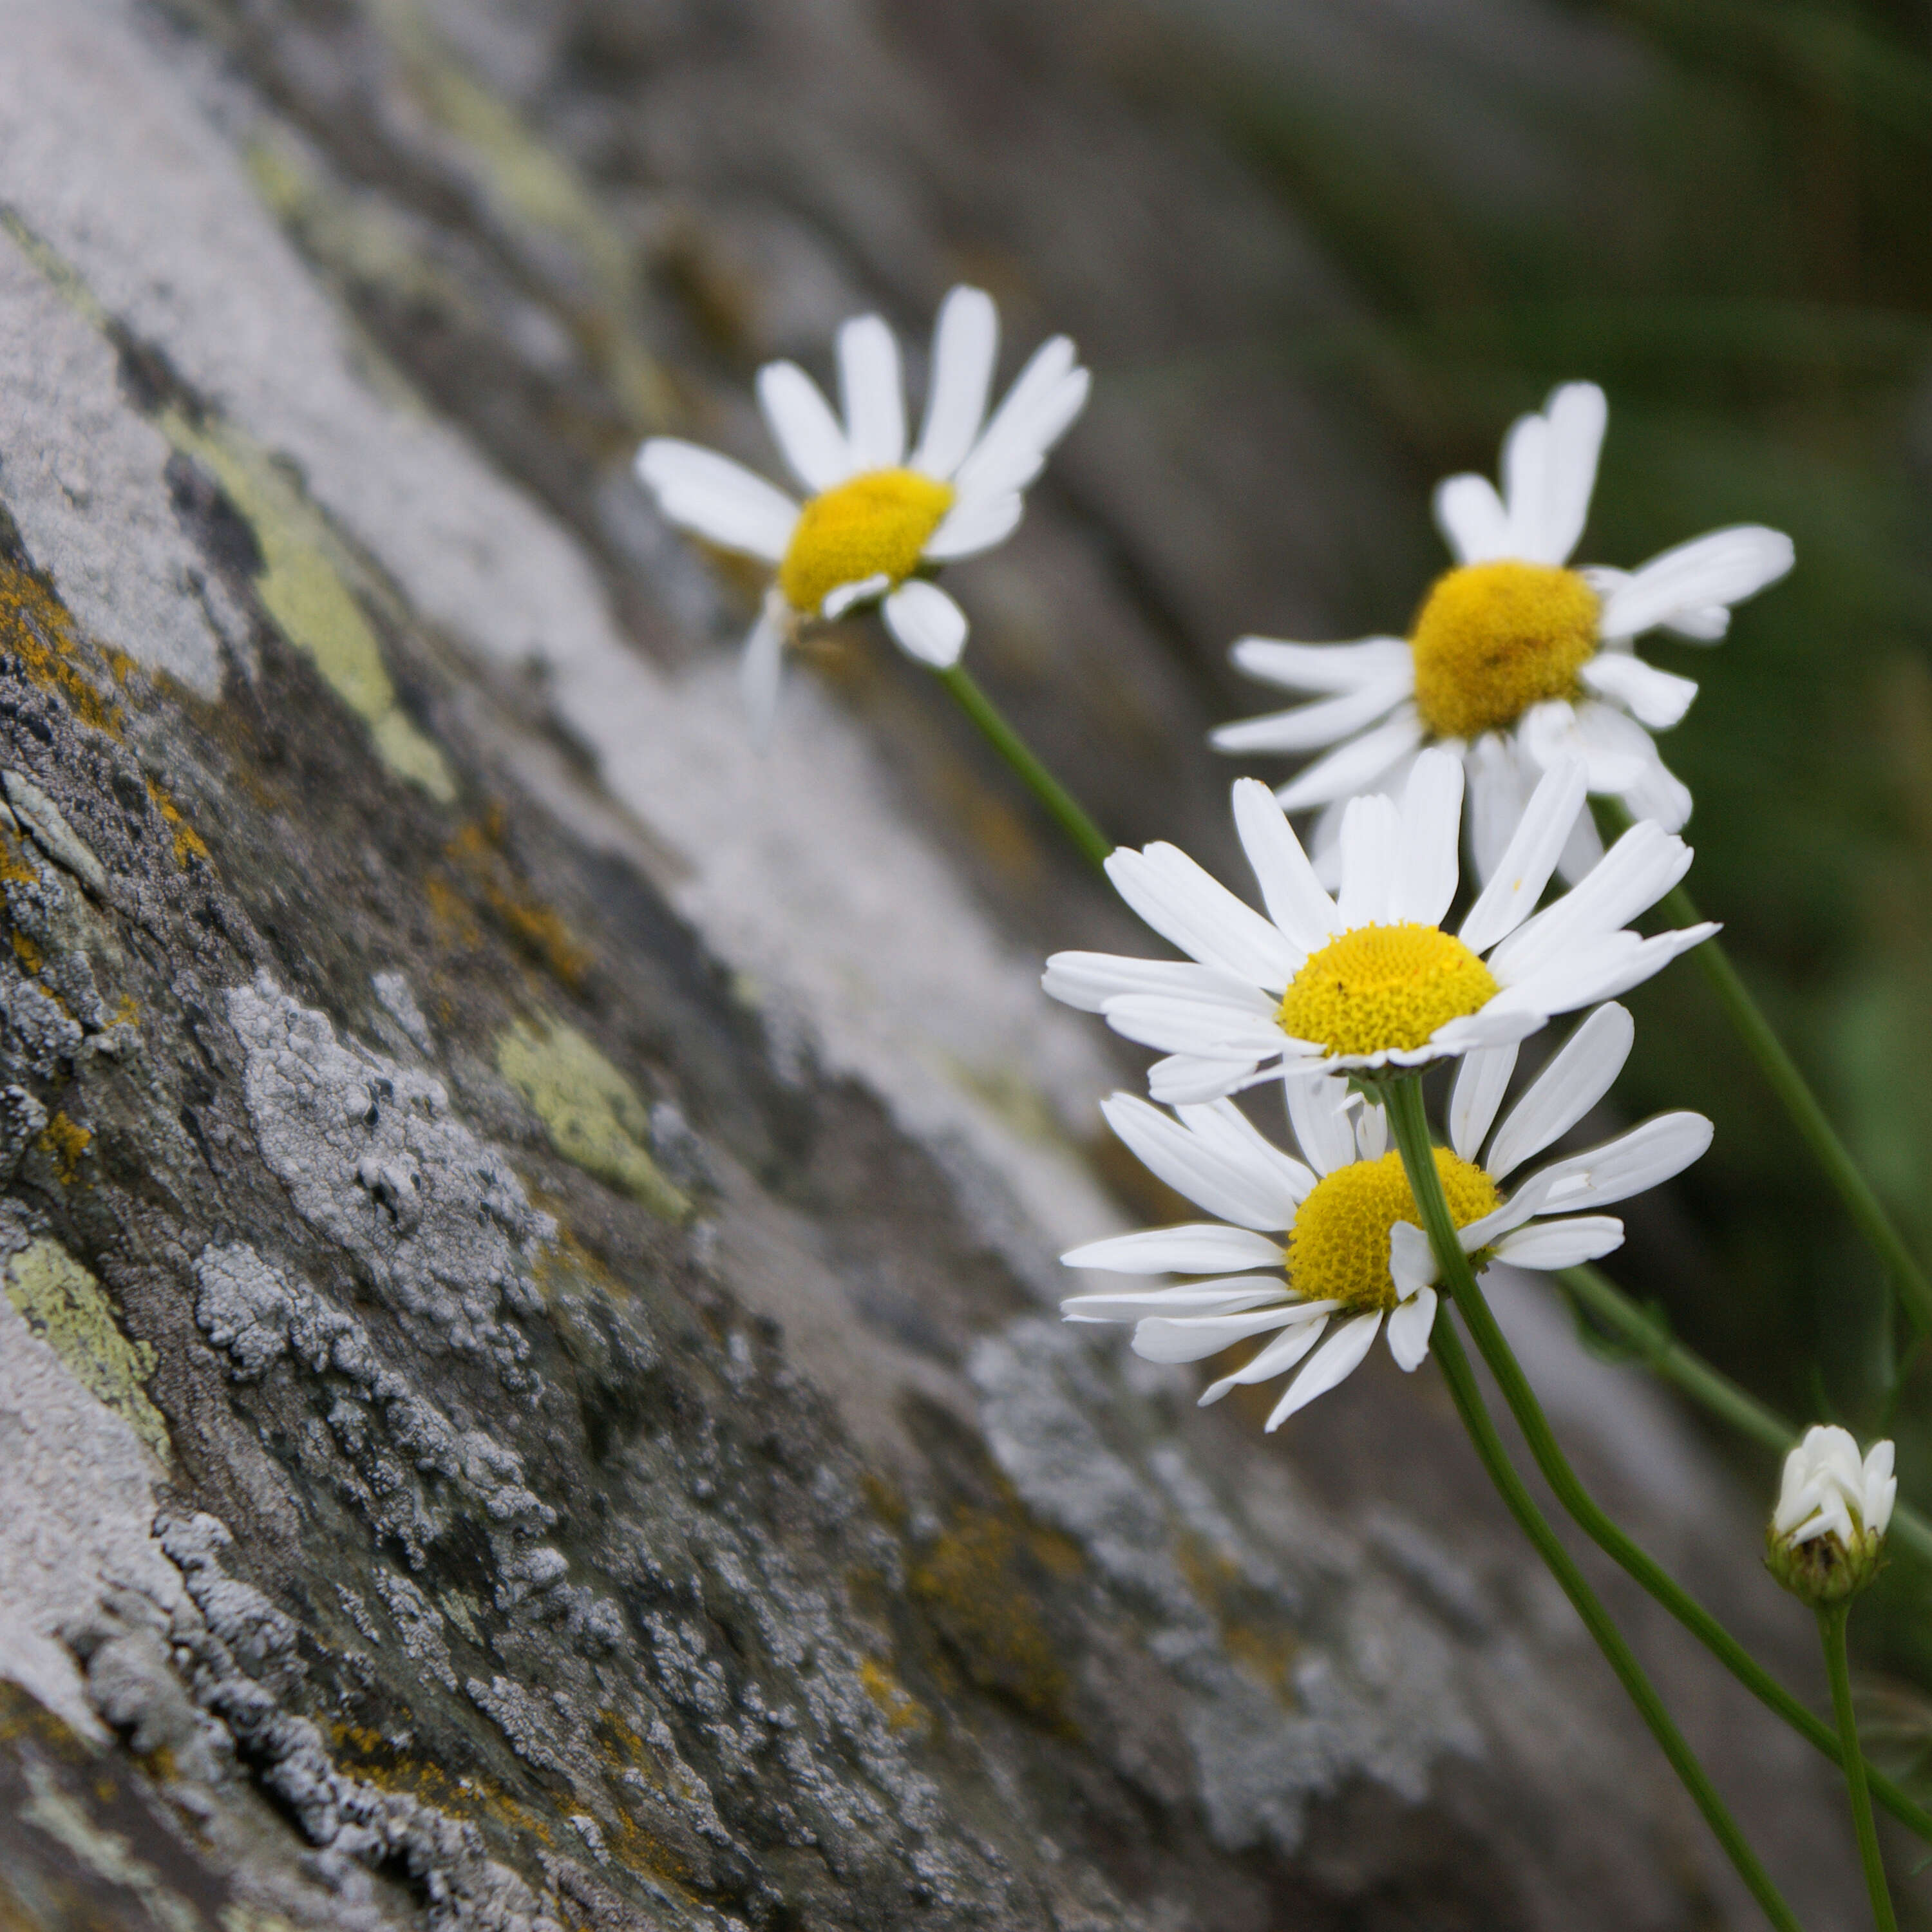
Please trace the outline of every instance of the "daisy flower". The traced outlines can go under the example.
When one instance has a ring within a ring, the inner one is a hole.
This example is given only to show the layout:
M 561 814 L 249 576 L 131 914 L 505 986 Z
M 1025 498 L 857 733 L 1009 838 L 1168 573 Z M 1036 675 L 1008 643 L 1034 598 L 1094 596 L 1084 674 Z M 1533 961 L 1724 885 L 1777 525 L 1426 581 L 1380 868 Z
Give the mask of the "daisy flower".
M 1696 692 L 1695 682 L 1644 663 L 1633 648 L 1639 635 L 1660 626 L 1694 642 L 1714 643 L 1726 634 L 1731 608 L 1784 575 L 1794 560 L 1789 537 L 1757 525 L 1721 529 L 1664 552 L 1634 572 L 1568 566 L 1586 523 L 1607 412 L 1601 389 L 1579 382 L 1556 389 L 1543 412 L 1518 419 L 1502 447 L 1502 492 L 1472 473 L 1447 478 L 1436 492 L 1435 514 L 1457 562 L 1429 591 L 1406 639 L 1378 636 L 1346 644 L 1312 645 L 1248 637 L 1232 647 L 1233 662 L 1252 676 L 1318 700 L 1218 729 L 1211 741 L 1224 752 L 1329 751 L 1279 792 L 1289 812 L 1327 807 L 1312 841 L 1326 869 L 1345 800 L 1368 789 L 1394 788 L 1420 747 L 1439 742 L 1466 759 L 1472 787 L 1472 840 L 1479 874 L 1490 877 L 1536 775 L 1566 754 L 1586 764 L 1591 791 L 1622 798 L 1634 817 L 1680 830 L 1692 808 L 1688 790 L 1664 767 L 1650 734 L 1679 722 Z M 1580 819 L 1563 871 L 1578 877 L 1601 850 L 1590 821 Z
M 1090 379 L 1068 338 L 1055 336 L 1035 353 L 988 422 L 985 416 L 999 340 L 997 310 L 984 292 L 962 285 L 948 295 L 937 319 L 924 425 L 910 455 L 898 343 L 882 319 L 868 315 L 846 322 L 837 338 L 842 422 L 808 376 L 794 362 L 776 361 L 759 371 L 758 397 L 773 440 L 806 494 L 802 503 L 730 458 L 676 438 L 651 438 L 639 450 L 637 470 L 668 520 L 715 545 L 775 565 L 776 574 L 745 649 L 742 684 L 756 728 L 767 730 L 776 706 L 784 646 L 808 621 L 832 619 L 880 598 L 886 626 L 908 654 L 939 670 L 957 662 L 968 633 L 967 618 L 956 602 L 929 580 L 934 567 L 990 549 L 1010 536 L 1022 519 L 1024 491 L 1085 402 Z
M 1556 1015 L 1598 1003 L 1637 985 L 1718 928 L 1708 923 L 1644 938 L 1626 926 L 1680 880 L 1693 856 L 1682 841 L 1652 822 L 1634 826 L 1584 880 L 1539 913 L 1534 909 L 1585 802 L 1585 767 L 1566 759 L 1542 776 L 1492 878 L 1454 934 L 1442 926 L 1456 891 L 1463 765 L 1448 751 L 1432 748 L 1414 760 L 1400 805 L 1380 794 L 1350 801 L 1340 832 L 1340 897 L 1330 898 L 1272 793 L 1258 780 L 1241 779 L 1232 788 L 1235 825 L 1268 912 L 1263 917 L 1172 844 L 1114 851 L 1106 866 L 1120 894 L 1146 923 L 1190 956 L 1186 963 L 1063 952 L 1048 961 L 1045 990 L 1070 1005 L 1101 1013 L 1118 1033 L 1169 1055 L 1151 1069 L 1150 1089 L 1157 1100 L 1197 1102 L 1226 1095 L 1268 1076 L 1407 1069 L 1522 1039 Z
M 1102 1240 L 1064 1256 L 1066 1265 L 1120 1274 L 1208 1276 L 1181 1286 L 1074 1296 L 1062 1303 L 1064 1318 L 1076 1322 L 1132 1322 L 1134 1352 L 1160 1363 L 1202 1360 L 1257 1336 L 1269 1338 L 1245 1364 L 1209 1385 L 1201 1402 L 1300 1370 L 1267 1420 L 1269 1431 L 1352 1372 L 1382 1331 L 1398 1366 L 1412 1372 L 1426 1357 L 1437 1306 L 1437 1269 L 1398 1153 L 1389 1149 L 1384 1111 L 1329 1078 L 1292 1083 L 1286 1088 L 1290 1119 L 1307 1165 L 1273 1146 L 1228 1100 L 1179 1107 L 1174 1115 L 1126 1094 L 1102 1103 L 1112 1129 L 1151 1172 L 1218 1220 Z M 1481 1152 L 1516 1055 L 1514 1045 L 1473 1053 L 1460 1068 L 1451 1106 L 1451 1145 L 1433 1151 L 1461 1245 L 1479 1274 L 1496 1261 L 1540 1271 L 1567 1268 L 1611 1252 L 1624 1238 L 1620 1220 L 1592 1210 L 1654 1186 L 1698 1159 L 1711 1141 L 1710 1123 L 1690 1112 L 1660 1115 L 1599 1148 L 1546 1166 L 1505 1197 L 1502 1185 L 1517 1168 L 1573 1127 L 1608 1090 L 1628 1056 L 1634 1028 L 1625 1010 L 1612 1004 L 1593 1012 L 1532 1084 Z
M 1784 1462 L 1779 1497 L 1768 1532 L 1768 1558 L 1774 1573 L 1786 1587 L 1815 1604 L 1828 1604 L 1856 1593 L 1874 1579 L 1882 1561 L 1882 1545 L 1897 1497 L 1894 1444 L 1880 1440 L 1862 1460 L 1856 1438 L 1841 1426 L 1821 1425 L 1810 1428 Z

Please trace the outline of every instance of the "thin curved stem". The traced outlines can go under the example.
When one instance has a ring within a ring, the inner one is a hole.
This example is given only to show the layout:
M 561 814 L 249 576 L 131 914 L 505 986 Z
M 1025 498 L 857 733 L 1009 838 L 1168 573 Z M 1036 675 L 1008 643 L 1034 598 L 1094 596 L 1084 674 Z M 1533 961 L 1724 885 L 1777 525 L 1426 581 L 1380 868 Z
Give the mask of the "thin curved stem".
M 1448 1307 L 1440 1309 L 1433 1330 L 1432 1348 L 1458 1411 L 1484 1467 L 1516 1520 L 1568 1596 L 1671 1765 L 1772 1925 L 1794 1928 L 1798 1923 L 1744 1838 L 1631 1649 L 1516 1472 L 1486 1408 Z
M 1897 1932 L 1897 1923 L 1881 1856 L 1858 1736 L 1850 1680 L 1846 1634 L 1851 1604 L 1850 1598 L 1818 1609 L 1817 1615 L 1844 1756 L 1853 1819 L 1877 1932 Z
M 1768 1022 L 1719 942 L 1714 937 L 1694 949 L 1694 956 L 1733 1028 L 1833 1186 L 1864 1239 L 1875 1252 L 1916 1329 L 1932 1333 L 1932 1284 L 1878 1196 L 1858 1167 L 1796 1064 Z M 1673 926 L 1700 923 L 1702 916 L 1687 892 L 1679 885 L 1660 903 Z M 1634 822 L 1619 800 L 1598 797 L 1592 801 L 1600 826 L 1608 833 L 1621 833 Z
M 1500 1329 L 1456 1238 L 1448 1205 L 1432 1157 L 1420 1080 L 1413 1076 L 1387 1083 L 1382 1090 L 1394 1133 L 1444 1280 L 1522 1432 L 1540 1471 L 1565 1510 L 1583 1531 L 1706 1647 L 1759 1700 L 1842 1769 L 1842 1748 L 1838 1735 L 1773 1677 L 1720 1623 L 1625 1533 L 1589 1495 L 1565 1458 L 1538 1400 Z M 1932 1817 L 1891 1780 L 1868 1766 L 1871 1788 L 1888 1810 L 1918 1835 L 1932 1843 Z
M 1114 848 L 1027 744 L 961 663 L 935 674 L 964 711 L 1037 800 L 1083 857 L 1099 869 Z
M 1558 1271 L 1558 1280 L 1575 1300 L 1653 1371 L 1737 1430 L 1782 1457 L 1796 1444 L 1802 1432 L 1673 1336 L 1666 1322 L 1637 1304 L 1595 1267 L 1586 1264 Z M 1932 1563 L 1932 1523 L 1902 1503 L 1895 1508 L 1888 1534 L 1894 1545 L 1906 1546 L 1922 1559 Z M 1888 1425 L 1882 1421 L 1876 1433 L 1883 1434 Z

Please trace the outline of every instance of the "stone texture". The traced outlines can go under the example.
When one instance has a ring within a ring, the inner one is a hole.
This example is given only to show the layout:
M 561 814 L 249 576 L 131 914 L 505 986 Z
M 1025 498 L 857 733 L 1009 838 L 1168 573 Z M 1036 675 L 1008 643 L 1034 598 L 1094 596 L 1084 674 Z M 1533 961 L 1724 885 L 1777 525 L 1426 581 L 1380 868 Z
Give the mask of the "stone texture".
M 1257 332 L 1349 313 L 1348 292 L 1161 74 L 1169 29 L 1126 8 L 412 0 L 13 0 L 0 84 L 0 872 L 13 944 L 0 950 L 0 1246 L 88 1316 L 55 1325 L 0 1306 L 0 1914 L 30 1927 L 859 1928 L 1686 1927 L 1749 1915 L 1566 1608 L 1511 1538 L 1431 1380 L 1369 1370 L 1282 1436 L 1048 1319 L 1060 1249 L 1158 1207 L 1095 1138 L 1094 1097 L 1132 1070 L 1034 985 L 1042 942 L 1102 944 L 1125 928 L 876 638 L 841 633 L 794 683 L 771 754 L 746 744 L 733 694 L 734 593 L 667 536 L 625 474 L 637 434 L 673 422 L 758 455 L 744 378 L 869 299 L 908 322 L 962 269 L 998 288 L 1016 342 L 1070 325 L 1100 368 L 1100 398 L 1011 550 L 962 574 L 986 674 L 1120 831 L 1220 849 L 1222 780 L 1198 746 L 1221 691 L 1208 652 L 1238 628 L 1311 621 L 1396 479 L 1317 388 L 1239 362 Z M 1530 1299 L 1513 1318 L 1592 1472 L 1716 1604 L 1798 1670 L 1805 1634 L 1756 1575 L 1749 1512 L 1654 1396 L 1583 1357 Z M 1618 1599 L 1810 1924 L 1850 1924 L 1856 1889 L 1828 1780 L 1650 1616 Z M 1184 352 L 1198 373 L 1178 391 L 1133 370 Z

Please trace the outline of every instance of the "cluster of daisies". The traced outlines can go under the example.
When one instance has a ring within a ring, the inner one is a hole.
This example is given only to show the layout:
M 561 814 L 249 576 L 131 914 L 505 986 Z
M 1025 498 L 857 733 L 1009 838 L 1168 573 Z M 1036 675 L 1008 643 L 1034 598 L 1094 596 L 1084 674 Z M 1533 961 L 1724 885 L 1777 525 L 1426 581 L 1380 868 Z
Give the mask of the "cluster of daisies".
M 1381 1102 L 1386 1081 L 1455 1063 L 1438 1169 L 1462 1246 L 1474 1265 L 1559 1269 L 1605 1254 L 1623 1235 L 1606 1208 L 1676 1174 L 1708 1145 L 1708 1121 L 1670 1113 L 1522 1176 L 1604 1098 L 1631 1049 L 1632 1022 L 1615 1000 L 1714 929 L 1634 930 L 1688 869 L 1688 793 L 1663 765 L 1651 734 L 1682 718 L 1696 686 L 1640 658 L 1634 640 L 1659 628 L 1705 643 L 1723 636 L 1732 607 L 1790 569 L 1790 540 L 1755 526 L 1713 532 L 1628 572 L 1570 564 L 1584 531 L 1606 414 L 1600 389 L 1574 383 L 1509 431 L 1498 488 L 1475 475 L 1451 477 L 1436 492 L 1436 512 L 1456 562 L 1424 598 L 1409 633 L 1327 645 L 1246 638 L 1233 647 L 1238 666 L 1309 700 L 1214 734 L 1228 754 L 1321 754 L 1280 790 L 1246 777 L 1233 786 L 1233 814 L 1259 908 L 1168 844 L 1113 853 L 1106 871 L 1127 905 L 1180 957 L 1059 953 L 1048 963 L 1046 989 L 1156 1052 L 1147 1100 L 1118 1094 L 1103 1108 L 1112 1127 L 1152 1172 L 1213 1218 L 1095 1243 L 1065 1257 L 1073 1268 L 1156 1282 L 1073 1296 L 1068 1319 L 1132 1323 L 1135 1349 L 1160 1362 L 1197 1361 L 1259 1344 L 1201 1398 L 1288 1377 L 1270 1429 L 1351 1373 L 1381 1334 L 1404 1370 L 1425 1358 L 1437 1310 L 1436 1267 Z M 803 502 L 724 456 L 672 438 L 646 443 L 638 471 L 671 522 L 774 569 L 743 658 L 745 692 L 758 730 L 770 727 L 784 649 L 807 627 L 874 604 L 903 650 L 938 670 L 958 661 L 968 620 L 934 578 L 941 566 L 992 548 L 1019 524 L 1025 490 L 1085 402 L 1089 376 L 1064 336 L 1040 346 L 988 418 L 999 327 L 988 296 L 959 287 L 941 307 L 929 358 L 924 420 L 910 448 L 898 346 L 877 316 L 847 322 L 837 339 L 839 411 L 796 364 L 773 363 L 758 379 L 762 412 Z M 1521 1045 L 1562 1015 L 1586 1016 L 1504 1112 Z M 1264 1085 L 1280 1090 L 1298 1154 L 1270 1142 L 1232 1096 Z M 1632 824 L 1605 850 L 1588 805 L 1592 794 L 1621 800 Z M 1472 902 L 1454 924 L 1466 830 Z M 1315 814 L 1306 845 L 1292 818 Z

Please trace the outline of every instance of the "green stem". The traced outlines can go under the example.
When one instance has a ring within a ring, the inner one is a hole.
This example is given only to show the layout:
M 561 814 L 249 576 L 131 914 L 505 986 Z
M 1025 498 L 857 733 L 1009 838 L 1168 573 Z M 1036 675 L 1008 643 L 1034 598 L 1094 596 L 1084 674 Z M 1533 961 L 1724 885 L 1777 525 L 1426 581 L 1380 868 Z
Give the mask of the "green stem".
M 961 663 L 936 673 L 957 703 L 1053 818 L 1084 858 L 1100 868 L 1114 848 L 1018 734 Z
M 1652 1370 L 1746 1436 L 1782 1456 L 1796 1444 L 1801 1431 L 1674 1338 L 1663 1319 L 1636 1303 L 1594 1267 L 1587 1264 L 1559 1271 L 1558 1278 L 1567 1292 L 1604 1328 L 1628 1346 Z M 1901 1504 L 1895 1508 L 1888 1532 L 1892 1541 L 1932 1563 L 1932 1525 L 1916 1511 Z
M 1917 1330 L 1932 1332 L 1932 1286 L 1879 1198 L 1852 1158 L 1799 1069 L 1768 1022 L 1719 942 L 1714 937 L 1694 950 L 1694 956 L 1733 1028 L 1837 1192 L 1863 1238 L 1876 1253 Z M 1700 923 L 1703 916 L 1681 885 L 1661 901 L 1661 910 L 1674 927 Z M 1607 835 L 1620 834 L 1634 822 L 1618 799 L 1592 800 L 1598 824 Z
M 1851 1603 L 1848 1598 L 1832 1605 L 1819 1606 L 1817 1614 L 1843 1754 L 1855 1826 L 1877 1932 L 1897 1932 L 1897 1924 L 1880 1852 L 1858 1741 L 1850 1679 L 1846 1634 Z
M 1834 1731 L 1781 1685 L 1713 1616 L 1620 1528 L 1588 1492 L 1568 1462 L 1530 1385 L 1498 1326 L 1458 1242 L 1432 1158 L 1419 1078 L 1413 1076 L 1384 1083 L 1382 1097 L 1438 1267 L 1546 1480 L 1566 1510 L 1590 1538 L 1696 1636 L 1756 1696 L 1833 1762 L 1841 1765 L 1841 1745 Z M 1932 1843 L 1932 1817 L 1889 1780 L 1871 1769 L 1870 1786 L 1888 1810 L 1919 1835 Z
M 1486 1410 L 1449 1310 L 1444 1306 L 1433 1326 L 1432 1348 L 1456 1407 L 1480 1460 L 1514 1518 L 1574 1605 L 1625 1690 L 1745 1883 L 1774 1926 L 1792 1929 L 1798 1922 L 1736 1824 L 1628 1643 L 1513 1466 Z

